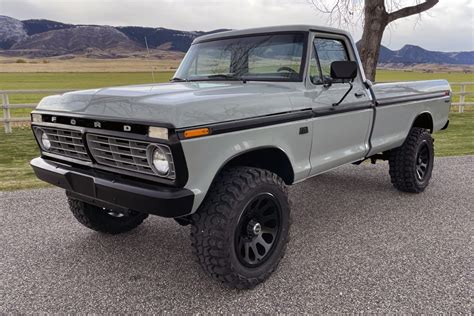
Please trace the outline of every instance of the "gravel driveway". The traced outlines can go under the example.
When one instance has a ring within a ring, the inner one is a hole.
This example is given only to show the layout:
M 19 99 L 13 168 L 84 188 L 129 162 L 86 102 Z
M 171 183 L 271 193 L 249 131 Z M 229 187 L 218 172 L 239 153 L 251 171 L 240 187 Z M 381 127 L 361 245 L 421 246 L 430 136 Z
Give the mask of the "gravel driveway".
M 104 235 L 88 230 L 77 223 L 68 210 L 63 192 L 57 189 L 46 189 L 0 193 L 0 313 L 12 312 L 25 313 L 40 312 L 81 313 L 158 313 L 162 312 L 183 313 L 216 312 L 235 313 L 254 312 L 258 313 L 397 312 L 454 312 L 469 313 L 472 305 L 472 284 L 473 254 L 472 247 L 474 191 L 474 156 L 437 159 L 430 186 L 424 193 L 417 195 L 400 193 L 390 186 L 387 164 L 346 166 L 292 187 L 293 223 L 287 254 L 276 271 L 267 282 L 250 291 L 230 290 L 207 278 L 195 262 L 190 249 L 189 228 L 178 226 L 173 220 L 151 217 L 135 231 L 117 236 Z

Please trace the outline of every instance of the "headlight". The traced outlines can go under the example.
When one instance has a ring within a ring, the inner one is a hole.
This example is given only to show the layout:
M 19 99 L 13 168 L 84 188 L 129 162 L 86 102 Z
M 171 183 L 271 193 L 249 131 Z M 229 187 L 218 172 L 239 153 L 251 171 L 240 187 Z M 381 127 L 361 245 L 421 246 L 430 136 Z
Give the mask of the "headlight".
M 41 142 L 45 150 L 49 150 L 51 147 L 51 142 L 47 134 L 43 131 L 41 131 Z
M 157 174 L 161 176 L 165 176 L 169 174 L 170 170 L 170 159 L 163 149 L 161 147 L 154 145 L 150 145 L 148 149 L 149 154 L 148 155 L 149 163 L 151 164 L 152 168 Z
M 41 149 L 46 150 L 46 151 L 50 149 L 52 144 L 51 145 L 51 140 L 49 137 L 42 128 L 36 127 L 34 127 L 34 132 L 39 143 L 40 143 Z

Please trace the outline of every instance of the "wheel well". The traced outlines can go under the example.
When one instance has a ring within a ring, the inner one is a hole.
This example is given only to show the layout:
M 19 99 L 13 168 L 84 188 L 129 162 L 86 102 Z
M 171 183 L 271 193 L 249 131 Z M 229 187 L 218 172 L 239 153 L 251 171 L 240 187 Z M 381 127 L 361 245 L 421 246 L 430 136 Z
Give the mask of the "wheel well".
M 242 166 L 246 166 L 266 169 L 276 174 L 283 179 L 286 184 L 292 184 L 294 180 L 294 173 L 292 165 L 288 157 L 281 149 L 275 148 L 262 148 L 240 154 L 228 161 L 222 169 L 229 167 Z
M 413 124 L 412 127 L 417 127 L 424 128 L 428 130 L 432 133 L 433 131 L 433 121 L 432 117 L 430 113 L 425 112 L 418 115 Z

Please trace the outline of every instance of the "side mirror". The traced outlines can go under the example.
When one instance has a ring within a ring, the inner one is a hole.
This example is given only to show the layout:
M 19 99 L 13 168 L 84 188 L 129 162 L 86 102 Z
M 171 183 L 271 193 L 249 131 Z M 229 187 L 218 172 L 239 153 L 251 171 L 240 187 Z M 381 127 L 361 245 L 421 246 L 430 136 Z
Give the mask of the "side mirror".
M 354 61 L 335 61 L 331 63 L 331 67 L 330 71 L 332 79 L 353 80 L 357 75 L 357 63 Z

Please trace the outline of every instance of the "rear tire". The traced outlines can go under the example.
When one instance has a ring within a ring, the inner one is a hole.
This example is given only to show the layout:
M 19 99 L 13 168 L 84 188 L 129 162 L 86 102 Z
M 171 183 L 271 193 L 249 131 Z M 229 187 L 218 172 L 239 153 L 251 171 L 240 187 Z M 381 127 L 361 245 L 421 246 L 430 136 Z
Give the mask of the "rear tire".
M 79 223 L 90 229 L 101 232 L 111 234 L 117 234 L 130 231 L 140 225 L 148 216 L 148 214 L 126 209 L 106 209 L 69 197 L 68 198 L 68 203 L 72 213 Z
M 432 172 L 434 160 L 434 149 L 433 140 L 430 134 L 426 129 L 414 127 L 412 128 L 403 145 L 400 147 L 390 151 L 389 162 L 389 170 L 392 184 L 399 190 L 404 192 L 417 193 L 423 192 L 428 185 Z
M 199 263 L 207 274 L 233 288 L 244 289 L 252 288 L 267 279 L 276 268 L 285 252 L 290 224 L 290 208 L 288 200 L 286 186 L 281 178 L 267 170 L 248 167 L 239 167 L 226 170 L 221 173 L 213 184 L 207 197 L 200 208 L 193 216 L 191 233 L 192 247 Z

